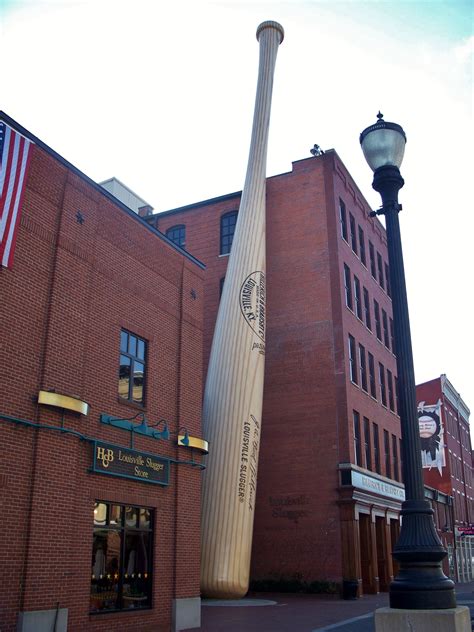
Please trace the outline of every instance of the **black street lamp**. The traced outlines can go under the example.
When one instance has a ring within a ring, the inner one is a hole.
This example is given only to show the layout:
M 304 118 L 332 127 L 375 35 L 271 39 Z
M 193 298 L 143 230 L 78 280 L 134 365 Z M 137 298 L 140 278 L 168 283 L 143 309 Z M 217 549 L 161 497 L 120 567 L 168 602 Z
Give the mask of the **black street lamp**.
M 402 609 L 445 609 L 457 607 L 453 581 L 444 575 L 441 563 L 446 554 L 435 528 L 432 508 L 424 496 L 424 487 L 421 462 L 421 450 L 418 424 L 414 370 L 406 287 L 398 212 L 402 209 L 398 202 L 398 191 L 405 184 L 399 170 L 403 158 L 406 141 L 406 136 L 401 126 L 383 120 L 383 115 L 379 112 L 377 122 L 364 130 L 359 137 L 365 158 L 374 173 L 373 188 L 381 194 L 382 208 L 373 214 L 385 214 L 389 261 L 399 393 L 399 411 L 401 426 L 403 457 L 403 473 L 406 497 L 401 510 L 402 524 L 399 538 L 392 555 L 399 563 L 399 572 L 390 586 L 390 607 Z

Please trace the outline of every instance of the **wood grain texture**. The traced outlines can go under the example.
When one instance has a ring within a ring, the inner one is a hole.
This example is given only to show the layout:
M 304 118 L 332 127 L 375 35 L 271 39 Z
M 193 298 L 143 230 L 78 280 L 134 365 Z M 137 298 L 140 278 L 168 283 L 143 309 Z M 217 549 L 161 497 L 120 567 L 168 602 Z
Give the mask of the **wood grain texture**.
M 277 22 L 263 22 L 256 31 L 260 47 L 258 80 L 248 167 L 211 349 L 203 406 L 203 423 L 204 435 L 211 445 L 203 480 L 201 556 L 201 588 L 204 595 L 216 598 L 238 598 L 246 594 L 248 587 L 261 426 L 264 374 L 265 341 L 265 196 L 267 147 L 274 71 L 278 47 L 283 39 L 283 29 Z

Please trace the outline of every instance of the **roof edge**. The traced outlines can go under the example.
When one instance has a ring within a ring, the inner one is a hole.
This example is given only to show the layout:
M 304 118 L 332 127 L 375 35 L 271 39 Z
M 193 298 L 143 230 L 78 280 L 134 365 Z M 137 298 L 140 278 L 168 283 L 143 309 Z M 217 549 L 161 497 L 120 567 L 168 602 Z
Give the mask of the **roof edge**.
M 157 229 L 152 226 L 105 189 L 51 148 L 0 109 L 0 119 L 12 128 L 33 142 L 43 150 L 50 155 L 85 181 L 98 192 L 106 197 L 122 210 L 139 223 L 154 234 L 174 250 L 188 259 L 202 269 L 206 269 L 206 265 L 195 257 L 175 244 Z

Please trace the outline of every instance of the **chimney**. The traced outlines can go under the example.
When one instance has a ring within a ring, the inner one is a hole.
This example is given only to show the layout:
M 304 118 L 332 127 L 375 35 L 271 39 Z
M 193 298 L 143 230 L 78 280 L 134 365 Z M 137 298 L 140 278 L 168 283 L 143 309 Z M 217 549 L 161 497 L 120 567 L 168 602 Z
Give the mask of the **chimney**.
M 138 215 L 141 217 L 146 217 L 152 215 L 153 207 L 152 207 L 149 205 L 144 205 L 146 206 L 139 207 L 138 210 Z

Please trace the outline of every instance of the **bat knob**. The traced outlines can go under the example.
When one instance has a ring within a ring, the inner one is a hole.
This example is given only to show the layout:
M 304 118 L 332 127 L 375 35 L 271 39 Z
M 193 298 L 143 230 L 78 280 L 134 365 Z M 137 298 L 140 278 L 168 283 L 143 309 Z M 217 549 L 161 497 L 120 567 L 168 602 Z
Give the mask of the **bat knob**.
M 280 37 L 279 44 L 281 44 L 284 38 L 284 30 L 282 26 L 278 22 L 274 21 L 265 21 L 260 24 L 257 29 L 256 36 L 257 40 L 259 40 L 259 37 L 262 31 L 267 28 L 272 28 L 278 31 Z

